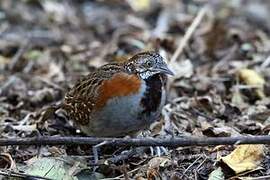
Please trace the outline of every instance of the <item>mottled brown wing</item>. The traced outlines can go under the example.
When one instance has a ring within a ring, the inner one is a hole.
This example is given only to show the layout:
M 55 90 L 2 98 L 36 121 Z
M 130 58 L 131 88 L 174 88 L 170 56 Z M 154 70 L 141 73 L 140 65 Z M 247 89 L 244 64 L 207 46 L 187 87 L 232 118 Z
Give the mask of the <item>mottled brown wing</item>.
M 81 125 L 87 125 L 91 119 L 91 114 L 95 108 L 99 94 L 99 90 L 100 86 L 105 80 L 109 80 L 114 74 L 125 71 L 123 67 L 118 65 L 119 64 L 108 64 L 101 67 L 95 71 L 91 73 L 82 79 L 66 94 L 63 107 L 68 113 L 73 120 L 77 123 Z

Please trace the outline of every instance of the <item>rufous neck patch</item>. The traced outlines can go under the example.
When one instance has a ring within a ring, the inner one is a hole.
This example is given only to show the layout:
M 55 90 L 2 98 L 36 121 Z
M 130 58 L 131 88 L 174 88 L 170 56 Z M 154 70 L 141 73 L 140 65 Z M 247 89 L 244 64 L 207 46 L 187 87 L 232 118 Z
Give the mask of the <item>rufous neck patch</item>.
M 116 97 L 127 96 L 134 94 L 139 92 L 141 85 L 141 81 L 137 75 L 131 75 L 124 73 L 118 73 L 114 75 L 113 76 L 112 78 L 108 80 L 104 80 L 99 90 L 100 93 L 97 99 L 96 107 L 98 108 L 98 109 L 103 107 L 109 99 Z

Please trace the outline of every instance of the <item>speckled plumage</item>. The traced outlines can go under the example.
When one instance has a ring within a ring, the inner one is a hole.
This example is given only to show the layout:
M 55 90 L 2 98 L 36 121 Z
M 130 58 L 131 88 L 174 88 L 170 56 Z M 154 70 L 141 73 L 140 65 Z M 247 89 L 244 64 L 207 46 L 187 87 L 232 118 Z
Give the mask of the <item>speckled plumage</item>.
M 143 53 L 140 53 L 134 56 L 125 63 L 116 63 L 104 65 L 85 77 L 74 86 L 66 95 L 64 102 L 64 108 L 75 122 L 85 134 L 92 136 L 115 137 L 122 136 L 134 133 L 143 129 L 159 118 L 161 109 L 165 102 L 165 89 L 164 85 L 166 81 L 166 74 L 172 74 L 170 70 L 167 67 L 161 56 L 153 52 L 147 52 Z

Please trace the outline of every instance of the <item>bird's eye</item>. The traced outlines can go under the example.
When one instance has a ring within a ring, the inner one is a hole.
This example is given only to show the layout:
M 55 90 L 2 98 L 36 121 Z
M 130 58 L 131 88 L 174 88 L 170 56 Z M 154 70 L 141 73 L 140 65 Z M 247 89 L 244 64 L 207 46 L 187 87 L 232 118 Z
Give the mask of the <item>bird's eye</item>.
M 146 62 L 147 67 L 151 67 L 152 66 L 152 62 L 151 61 L 147 61 L 149 62 Z

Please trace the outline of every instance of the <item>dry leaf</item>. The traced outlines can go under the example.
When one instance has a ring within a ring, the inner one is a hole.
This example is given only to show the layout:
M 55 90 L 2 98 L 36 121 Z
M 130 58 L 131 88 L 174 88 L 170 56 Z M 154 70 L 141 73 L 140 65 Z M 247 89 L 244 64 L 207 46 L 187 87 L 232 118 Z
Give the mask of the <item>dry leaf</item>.
M 149 9 L 151 4 L 150 0 L 128 0 L 128 2 L 133 10 L 138 11 L 144 11 Z
M 164 167 L 170 163 L 172 161 L 169 158 L 165 157 L 156 157 L 152 159 L 148 162 L 147 179 L 160 179 L 159 169 L 160 167 Z
M 5 57 L 1 55 L 0 56 L 0 70 L 2 71 L 5 67 L 10 61 L 10 59 Z M 1 80 L 1 79 L 0 78 L 0 80 Z
M 135 180 L 147 180 L 147 179 L 140 176 L 141 177 L 136 177 Z
M 253 70 L 249 69 L 241 69 L 238 74 L 240 79 L 241 80 L 246 84 L 251 86 L 255 86 L 257 88 L 256 91 L 256 95 L 260 98 L 266 97 L 263 91 L 263 86 L 264 88 L 265 81 L 263 77 Z
M 169 77 L 174 79 L 181 78 L 190 78 L 194 73 L 194 68 L 192 62 L 188 59 L 186 59 L 186 60 L 178 62 L 170 62 L 169 64 L 169 68 L 174 72 L 174 76 L 173 77 Z
M 264 145 L 239 145 L 235 150 L 228 155 L 224 157 L 221 158 L 221 160 L 225 163 L 237 174 L 238 174 L 245 171 L 252 170 L 258 167 L 260 164 L 264 156 Z
M 33 125 L 13 125 L 12 127 L 14 130 L 28 132 L 32 132 L 36 130 L 37 129 L 37 125 L 35 124 L 31 124 Z
M 241 93 L 240 93 L 239 89 L 237 89 L 233 91 L 232 94 L 232 98 L 231 100 L 232 104 L 236 105 L 237 107 L 242 108 L 246 106 L 246 105 L 243 98 Z
M 152 159 L 148 162 L 149 168 L 154 168 L 163 167 L 167 164 L 170 163 L 170 159 L 166 157 L 156 157 Z
M 1 162 L 0 166 L 1 168 L 13 170 L 16 169 L 16 163 L 12 157 L 9 153 L 1 153 L 0 156 L 0 162 Z

